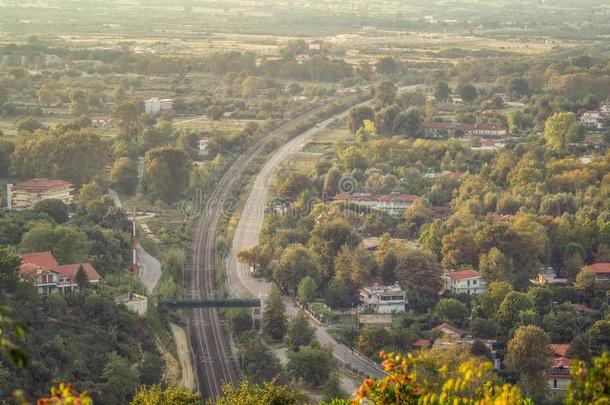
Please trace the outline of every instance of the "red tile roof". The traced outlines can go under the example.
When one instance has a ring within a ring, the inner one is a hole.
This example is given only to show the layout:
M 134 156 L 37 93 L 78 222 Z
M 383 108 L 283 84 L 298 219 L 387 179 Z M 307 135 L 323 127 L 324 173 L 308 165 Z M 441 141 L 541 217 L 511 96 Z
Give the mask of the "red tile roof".
M 55 270 L 60 266 L 57 262 L 50 251 L 45 252 L 23 253 L 20 255 L 22 259 L 22 263 L 26 264 L 32 264 L 51 269 Z
M 565 357 L 570 345 L 568 344 L 550 344 L 549 347 L 552 350 L 556 357 Z
M 443 323 L 439 325 L 433 328 L 432 327 L 432 331 L 441 331 L 445 329 L 450 331 L 455 334 L 459 336 L 461 336 L 465 333 L 460 329 L 455 327 L 447 323 Z
M 476 271 L 471 269 L 469 270 L 451 272 L 449 273 L 449 277 L 453 280 L 461 280 L 479 277 L 481 275 Z
M 431 342 L 427 339 L 419 339 L 412 344 L 412 347 L 417 348 L 422 348 L 429 347 L 431 346 Z
M 586 267 L 587 270 L 594 273 L 610 273 L 610 263 L 595 263 L 591 265 Z
M 61 274 L 66 278 L 72 280 L 76 280 L 76 274 L 78 271 L 80 266 L 82 265 L 84 270 L 87 275 L 88 280 L 91 281 L 100 280 L 100 276 L 98 272 L 88 263 L 84 263 L 80 264 L 76 264 L 60 265 L 57 271 Z
M 61 180 L 56 180 L 44 178 L 35 178 L 17 184 L 12 188 L 17 189 L 24 190 L 33 192 L 38 191 L 45 191 L 51 189 L 63 187 L 74 187 L 71 183 Z
M 570 366 L 570 360 L 564 357 L 558 357 L 553 360 L 553 364 L 552 368 L 556 369 L 563 368 L 569 368 Z
M 586 305 L 580 304 L 572 304 L 572 308 L 577 312 L 592 313 L 596 311 Z
M 48 268 L 46 268 L 42 266 L 30 263 L 25 263 L 19 266 L 19 272 L 22 276 L 27 277 L 35 276 L 39 273 L 44 273 L 55 272 L 55 271 Z
M 513 220 L 515 216 L 511 214 L 499 214 L 495 213 L 491 215 L 494 220 L 501 222 L 507 222 Z

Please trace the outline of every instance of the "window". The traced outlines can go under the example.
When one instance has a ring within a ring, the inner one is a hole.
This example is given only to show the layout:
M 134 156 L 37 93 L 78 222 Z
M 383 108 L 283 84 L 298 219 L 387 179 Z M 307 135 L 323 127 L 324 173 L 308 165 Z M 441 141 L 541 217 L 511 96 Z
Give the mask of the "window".
M 554 379 L 553 382 L 553 388 L 557 388 L 557 379 Z
M 467 286 L 470 286 L 470 280 L 467 281 Z
M 475 285 L 477 284 L 477 280 L 473 280 L 472 282 L 474 286 Z

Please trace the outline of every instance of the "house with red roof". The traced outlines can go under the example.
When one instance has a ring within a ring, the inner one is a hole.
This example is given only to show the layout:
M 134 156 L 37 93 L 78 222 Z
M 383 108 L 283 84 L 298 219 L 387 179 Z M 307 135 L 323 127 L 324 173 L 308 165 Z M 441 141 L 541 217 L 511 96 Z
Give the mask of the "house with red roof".
M 427 339 L 419 339 L 413 343 L 412 346 L 412 350 L 417 351 L 427 349 L 431 347 L 432 343 Z
M 7 193 L 8 209 L 21 210 L 27 210 L 32 208 L 37 202 L 48 199 L 57 199 L 68 205 L 73 202 L 73 194 L 74 185 L 66 181 L 43 178 L 35 178 L 13 185 L 11 184 L 7 185 Z
M 595 274 L 597 281 L 610 282 L 610 263 L 595 263 L 591 265 L 584 268 L 590 272 Z
M 80 263 L 59 265 L 51 252 L 47 252 L 25 253 L 21 255 L 22 263 L 19 269 L 20 276 L 24 279 L 30 280 L 36 287 L 39 294 L 49 294 L 59 292 L 63 293 L 78 290 L 77 273 L 81 268 L 85 273 L 89 284 L 97 284 L 101 281 L 101 277 L 92 265 L 88 263 Z
M 570 360 L 567 355 L 570 344 L 550 344 L 549 347 L 554 356 L 551 367 L 548 374 L 548 387 L 551 392 L 564 393 L 567 389 L 569 383 L 571 379 L 570 372 Z
M 482 278 L 479 272 L 472 269 L 450 272 L 445 274 L 445 290 L 450 291 L 455 294 L 467 294 L 471 295 L 476 294 L 480 294 L 486 291 L 487 284 Z
M 442 323 L 431 329 L 434 332 L 438 332 L 444 335 L 448 335 L 453 337 L 456 338 L 460 338 L 465 335 L 464 331 L 452 325 L 445 322 L 446 323 Z

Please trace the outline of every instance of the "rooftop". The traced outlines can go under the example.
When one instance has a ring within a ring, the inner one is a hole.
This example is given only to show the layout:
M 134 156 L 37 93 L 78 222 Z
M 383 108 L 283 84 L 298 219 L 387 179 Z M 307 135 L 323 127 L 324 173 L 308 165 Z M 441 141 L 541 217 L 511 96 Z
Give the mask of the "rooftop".
M 477 271 L 470 269 L 468 270 L 451 272 L 449 273 L 449 277 L 453 280 L 462 280 L 467 279 L 476 278 L 480 277 L 480 275 Z
M 352 194 L 346 193 L 340 193 L 333 198 L 338 201 L 366 201 L 389 202 L 414 202 L 420 197 L 415 195 L 398 194 L 375 195 L 367 193 L 356 193 Z
M 610 273 L 610 263 L 595 263 L 591 265 L 586 267 L 587 270 L 594 273 L 601 274 Z
M 43 191 L 56 188 L 65 187 L 73 187 L 73 184 L 66 181 L 60 180 L 56 180 L 44 178 L 34 178 L 17 184 L 13 187 L 14 191 L 16 189 L 28 191 Z
M 461 336 L 465 333 L 462 330 L 447 323 L 442 323 L 431 329 L 433 330 L 431 331 L 439 331 L 448 330 L 455 334 L 459 336 Z
M 46 252 L 24 253 L 21 254 L 22 262 L 24 264 L 30 264 L 39 266 L 51 269 L 56 270 L 58 269 L 59 265 L 50 251 L 44 251 Z

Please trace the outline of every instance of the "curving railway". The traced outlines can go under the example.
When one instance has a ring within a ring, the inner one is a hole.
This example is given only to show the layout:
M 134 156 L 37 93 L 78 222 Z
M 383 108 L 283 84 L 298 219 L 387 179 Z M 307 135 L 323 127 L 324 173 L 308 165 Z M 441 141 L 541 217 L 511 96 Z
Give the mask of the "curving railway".
M 188 291 L 191 298 L 214 298 L 216 289 L 215 253 L 217 230 L 218 224 L 223 214 L 223 208 L 230 194 L 231 189 L 236 181 L 251 162 L 260 155 L 265 145 L 269 140 L 302 121 L 320 112 L 325 106 L 320 106 L 282 125 L 259 140 L 237 159 L 224 174 L 208 197 L 203 211 L 199 217 L 194 237 L 192 265 L 189 275 Z M 220 395 L 224 384 L 236 385 L 239 379 L 236 359 L 231 347 L 229 335 L 225 330 L 216 309 L 194 309 L 190 311 L 189 328 L 193 359 L 197 371 L 199 390 L 206 398 L 214 398 Z

